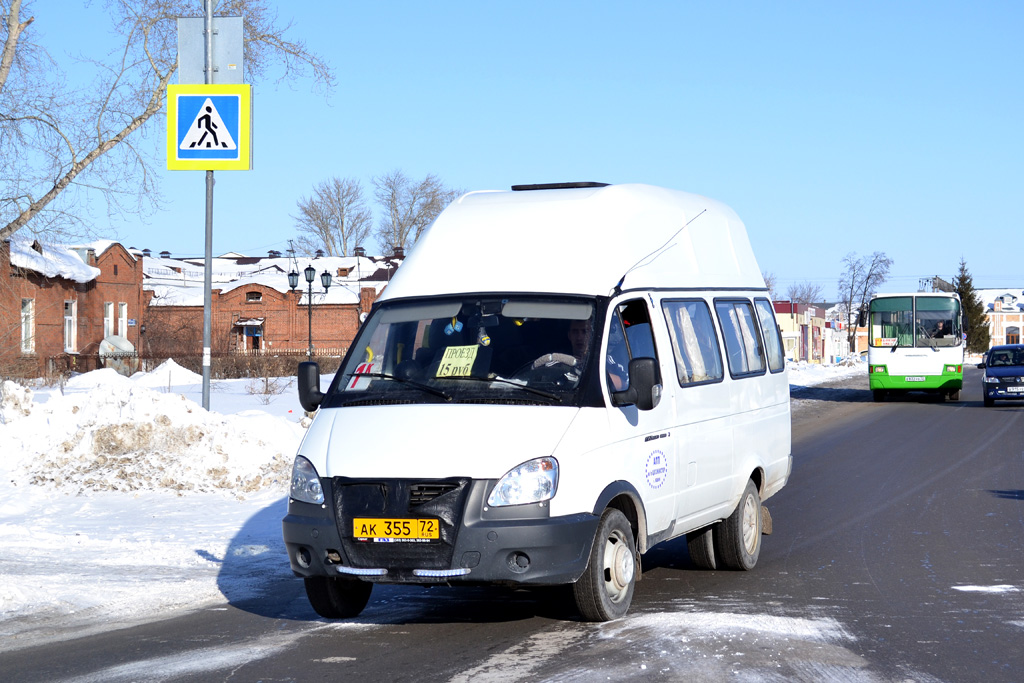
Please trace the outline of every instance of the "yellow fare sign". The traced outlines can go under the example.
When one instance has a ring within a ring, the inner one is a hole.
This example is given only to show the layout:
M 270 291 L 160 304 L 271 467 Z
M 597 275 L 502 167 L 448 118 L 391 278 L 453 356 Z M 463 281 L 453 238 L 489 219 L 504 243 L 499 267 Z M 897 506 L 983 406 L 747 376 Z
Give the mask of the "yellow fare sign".
M 467 377 L 471 375 L 471 371 L 480 347 L 476 344 L 466 346 L 451 346 L 446 348 L 435 376 L 439 378 L 450 377 Z

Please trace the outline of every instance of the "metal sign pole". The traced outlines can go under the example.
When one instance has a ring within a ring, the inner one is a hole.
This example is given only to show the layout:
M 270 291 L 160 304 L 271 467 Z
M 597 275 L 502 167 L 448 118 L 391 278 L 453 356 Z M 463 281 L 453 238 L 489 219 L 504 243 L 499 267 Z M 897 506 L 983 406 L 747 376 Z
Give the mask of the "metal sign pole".
M 212 302 L 212 247 L 214 171 L 206 170 L 205 264 L 204 286 L 203 338 L 202 401 L 203 408 L 209 411 L 210 405 Z M 204 0 L 205 18 L 205 84 L 213 84 L 213 8 L 214 0 Z

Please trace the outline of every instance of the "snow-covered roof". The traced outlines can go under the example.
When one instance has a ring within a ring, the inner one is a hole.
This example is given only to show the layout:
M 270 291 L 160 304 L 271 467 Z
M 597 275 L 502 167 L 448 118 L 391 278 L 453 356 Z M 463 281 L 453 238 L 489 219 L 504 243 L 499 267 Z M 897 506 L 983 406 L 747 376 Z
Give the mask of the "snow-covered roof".
M 298 289 L 301 293 L 300 303 L 306 304 L 309 290 L 302 272 L 308 265 L 313 265 L 317 272 L 313 285 L 313 304 L 356 304 L 359 300 L 359 289 L 373 287 L 378 293 L 388 284 L 386 276 L 387 262 L 364 257 L 274 258 L 221 257 L 212 259 L 211 279 L 213 288 L 224 293 L 240 288 L 263 286 L 284 293 L 290 291 L 287 275 L 294 267 L 300 273 Z M 204 267 L 202 259 L 179 259 L 143 257 L 144 289 L 154 291 L 152 305 L 178 306 L 203 306 Z M 325 294 L 319 275 L 325 271 L 332 273 L 332 285 Z
M 35 271 L 48 278 L 58 277 L 80 283 L 87 283 L 97 278 L 101 273 L 100 269 L 86 264 L 75 250 L 66 246 L 40 243 L 29 238 L 15 235 L 10 238 L 10 257 L 12 265 L 28 270 Z M 34 248 L 35 244 L 39 246 L 39 251 Z
M 997 300 L 1001 301 L 1001 310 L 1006 311 L 1017 311 L 1024 310 L 1024 290 L 1017 288 L 990 288 L 988 289 L 979 289 L 975 290 L 979 299 L 987 310 L 994 310 L 994 305 Z

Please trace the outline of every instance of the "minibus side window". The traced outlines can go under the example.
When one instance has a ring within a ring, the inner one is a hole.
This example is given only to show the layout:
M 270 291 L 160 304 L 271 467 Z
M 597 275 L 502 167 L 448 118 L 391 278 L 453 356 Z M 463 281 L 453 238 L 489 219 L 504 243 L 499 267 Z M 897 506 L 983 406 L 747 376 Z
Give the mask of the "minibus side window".
M 769 370 L 774 373 L 784 370 L 785 362 L 780 334 L 771 304 L 767 299 L 759 298 L 754 300 L 760 327 L 767 351 Z
M 747 300 L 715 300 L 715 306 L 724 338 L 730 372 L 733 377 L 763 374 L 766 368 L 764 352 L 754 315 L 752 304 Z
M 680 386 L 722 381 L 723 376 L 723 368 L 719 344 L 713 320 L 707 303 L 702 300 L 687 300 L 685 301 L 663 301 L 662 306 L 673 346 L 676 368 Z
M 606 362 L 606 373 L 610 391 L 622 391 L 629 387 L 628 370 L 629 361 L 634 358 L 657 358 L 649 314 L 643 300 L 637 299 L 619 305 L 613 312 L 610 324 L 608 350 Z

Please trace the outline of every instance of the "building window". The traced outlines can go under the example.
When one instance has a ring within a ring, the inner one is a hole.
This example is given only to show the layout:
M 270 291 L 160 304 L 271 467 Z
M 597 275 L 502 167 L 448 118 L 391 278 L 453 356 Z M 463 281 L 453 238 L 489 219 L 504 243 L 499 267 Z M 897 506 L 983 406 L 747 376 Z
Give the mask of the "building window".
M 262 302 L 262 293 L 258 291 L 251 291 L 246 293 L 246 302 Z
M 113 302 L 105 302 L 104 305 L 103 332 L 103 338 L 107 338 L 115 333 L 114 322 L 114 306 Z
M 77 348 L 77 302 L 73 300 L 64 301 L 64 351 L 71 353 L 76 352 Z
M 21 304 L 21 351 L 24 353 L 31 353 L 35 351 L 34 342 L 35 323 L 34 314 L 34 299 L 22 299 Z
M 113 275 L 116 277 L 118 274 L 118 266 L 119 265 L 115 264 L 113 266 Z
M 127 338 L 128 317 L 127 310 L 127 302 L 118 302 L 118 334 L 123 337 Z
M 1005 337 L 1006 339 L 1005 344 L 1020 344 L 1020 328 L 1017 326 L 1007 326 Z

